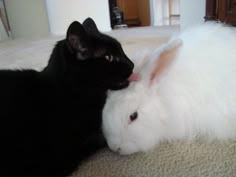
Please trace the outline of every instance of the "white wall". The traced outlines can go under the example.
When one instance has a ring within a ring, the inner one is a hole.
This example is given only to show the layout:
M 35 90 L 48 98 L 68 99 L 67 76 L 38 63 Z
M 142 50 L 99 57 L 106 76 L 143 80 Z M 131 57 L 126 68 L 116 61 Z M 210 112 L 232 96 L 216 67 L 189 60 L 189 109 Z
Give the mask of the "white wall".
M 81 22 L 88 17 L 89 17 L 93 18 L 97 25 L 100 31 L 107 31 L 111 30 L 110 23 L 109 9 L 109 5 L 108 0 L 46 0 L 48 14 L 49 20 L 49 24 L 51 33 L 57 35 L 63 35 L 65 34 L 68 27 L 72 21 L 76 20 L 80 22 Z
M 180 20 L 181 30 L 183 30 L 189 27 L 197 24 L 205 22 L 204 21 L 205 12 L 206 4 L 205 6 L 206 2 L 205 0 L 180 0 Z
M 171 3 L 171 12 L 169 12 L 173 15 L 174 14 L 175 15 L 179 15 L 180 13 L 180 0 L 172 0 Z
M 45 1 L 43 0 L 5 0 L 6 8 L 10 26 L 13 38 L 23 38 L 40 37 L 48 35 L 49 32 L 48 21 L 46 10 Z
M 2 21 L 0 17 L 0 41 L 3 40 L 4 40 L 8 39 L 8 35 Z
M 5 13 L 4 3 L 3 5 L 3 0 L 0 0 L 0 12 L 1 10 L 0 19 L 0 41 L 3 40 L 9 39 L 8 38 L 8 31 L 4 25 L 4 20 L 6 23 L 6 18 L 4 11 Z M 6 24 L 5 22 L 5 26 Z
M 150 0 L 151 10 L 151 25 L 155 26 L 168 25 L 169 23 L 169 7 L 168 0 Z
M 150 0 L 151 18 L 151 25 L 155 26 L 168 25 L 170 24 L 169 17 L 170 19 L 169 15 L 179 15 L 180 13 L 180 0 L 171 0 L 171 4 L 170 5 L 168 0 Z M 170 7 L 171 9 L 168 8 Z

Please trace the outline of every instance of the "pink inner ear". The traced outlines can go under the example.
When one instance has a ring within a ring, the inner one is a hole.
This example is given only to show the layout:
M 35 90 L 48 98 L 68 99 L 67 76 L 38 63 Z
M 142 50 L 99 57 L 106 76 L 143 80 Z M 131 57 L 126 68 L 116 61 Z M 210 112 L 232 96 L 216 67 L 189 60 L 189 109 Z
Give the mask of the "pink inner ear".
M 141 80 L 141 78 L 140 74 L 136 73 L 132 73 L 128 79 L 128 81 L 132 82 L 133 81 L 137 81 Z
M 182 41 L 180 40 L 175 40 L 172 45 L 169 49 L 165 50 L 160 54 L 159 59 L 158 59 L 155 67 L 151 74 L 150 79 L 151 83 L 152 83 L 154 79 L 159 77 L 163 72 L 173 61 L 176 57 L 177 52 L 178 50 L 182 45 Z

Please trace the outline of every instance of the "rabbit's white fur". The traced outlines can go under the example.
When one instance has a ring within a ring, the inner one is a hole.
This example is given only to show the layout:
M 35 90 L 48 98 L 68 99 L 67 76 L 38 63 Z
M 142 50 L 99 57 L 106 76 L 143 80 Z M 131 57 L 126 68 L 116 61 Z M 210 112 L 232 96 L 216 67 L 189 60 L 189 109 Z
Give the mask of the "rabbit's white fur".
M 107 101 L 103 111 L 103 123 L 102 127 L 109 146 L 112 150 L 117 151 L 121 154 L 129 154 L 141 151 L 147 151 L 162 141 L 171 141 L 181 139 L 192 139 L 200 136 L 208 141 L 217 140 L 223 141 L 236 140 L 236 31 L 235 27 L 228 27 L 221 24 L 211 23 L 206 23 L 183 33 L 179 38 L 183 41 L 183 45 L 179 48 L 174 59 L 160 76 L 150 86 L 150 75 L 158 58 L 163 51 L 168 50 L 173 42 L 172 41 L 156 50 L 151 56 L 147 57 L 142 56 L 145 62 L 139 62 L 143 66 L 138 66 L 142 80 L 138 82 L 132 82 L 127 89 L 109 92 Z M 132 122 L 130 117 L 134 112 L 138 112 L 138 118 Z

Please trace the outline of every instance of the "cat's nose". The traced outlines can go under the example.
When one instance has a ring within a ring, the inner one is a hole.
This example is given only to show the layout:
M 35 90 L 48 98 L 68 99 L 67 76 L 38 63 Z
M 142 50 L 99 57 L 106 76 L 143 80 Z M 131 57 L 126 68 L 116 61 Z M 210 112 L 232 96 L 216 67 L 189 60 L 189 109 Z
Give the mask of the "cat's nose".
M 132 71 L 134 68 L 134 64 L 126 55 L 125 58 L 124 57 L 123 62 L 127 64 Z
M 134 68 L 134 63 L 132 61 L 128 61 L 130 62 L 128 63 L 131 69 L 133 70 Z

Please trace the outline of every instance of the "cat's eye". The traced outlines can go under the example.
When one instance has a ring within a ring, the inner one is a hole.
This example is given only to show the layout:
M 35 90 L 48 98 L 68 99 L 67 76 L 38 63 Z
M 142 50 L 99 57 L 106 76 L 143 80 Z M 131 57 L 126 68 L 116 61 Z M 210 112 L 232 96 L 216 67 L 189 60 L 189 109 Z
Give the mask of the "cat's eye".
M 134 113 L 130 115 L 130 122 L 131 122 L 135 121 L 138 117 L 138 113 L 136 112 L 134 112 Z
M 114 59 L 113 55 L 106 55 L 105 57 L 107 61 L 112 62 Z

